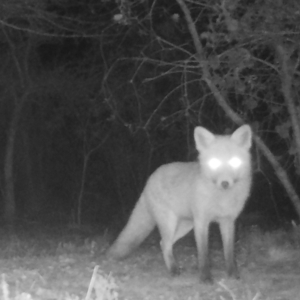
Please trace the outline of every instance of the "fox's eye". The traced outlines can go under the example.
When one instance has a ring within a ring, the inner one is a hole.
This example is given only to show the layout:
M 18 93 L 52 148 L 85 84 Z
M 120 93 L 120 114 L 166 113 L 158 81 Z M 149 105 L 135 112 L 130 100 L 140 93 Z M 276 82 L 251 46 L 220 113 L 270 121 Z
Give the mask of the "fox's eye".
M 208 163 L 209 167 L 213 170 L 214 170 L 218 169 L 221 165 L 222 163 L 219 159 L 215 158 L 213 158 L 209 160 Z
M 235 169 L 240 167 L 242 163 L 242 160 L 241 159 L 237 157 L 235 157 L 231 158 L 228 162 L 228 163 L 231 167 Z

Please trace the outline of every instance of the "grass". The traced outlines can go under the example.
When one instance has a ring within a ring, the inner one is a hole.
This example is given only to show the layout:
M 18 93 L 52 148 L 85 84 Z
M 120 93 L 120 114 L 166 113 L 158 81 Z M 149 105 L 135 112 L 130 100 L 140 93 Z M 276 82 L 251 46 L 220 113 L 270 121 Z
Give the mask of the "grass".
M 109 300 L 126 299 L 130 300 L 141 299 L 177 299 L 204 300 L 208 299 L 229 300 L 273 300 L 296 299 L 299 292 L 298 283 L 300 279 L 299 273 L 300 263 L 300 227 L 295 225 L 285 230 L 261 231 L 258 227 L 245 228 L 238 234 L 237 249 L 237 257 L 242 276 L 240 281 L 227 279 L 224 272 L 222 252 L 219 246 L 213 246 L 212 253 L 212 263 L 213 273 L 216 280 L 213 285 L 199 284 L 196 266 L 196 253 L 194 244 L 186 240 L 179 242 L 175 249 L 179 262 L 184 268 L 183 274 L 176 278 L 171 278 L 166 271 L 161 255 L 157 240 L 146 243 L 134 254 L 127 261 L 117 262 L 107 260 L 103 254 L 108 245 L 108 238 L 107 234 L 91 230 L 70 230 L 62 228 L 42 228 L 38 225 L 34 228 L 20 229 L 13 234 L 9 234 L 4 231 L 0 232 L 0 262 L 1 268 L 0 299 L 8 300 Z

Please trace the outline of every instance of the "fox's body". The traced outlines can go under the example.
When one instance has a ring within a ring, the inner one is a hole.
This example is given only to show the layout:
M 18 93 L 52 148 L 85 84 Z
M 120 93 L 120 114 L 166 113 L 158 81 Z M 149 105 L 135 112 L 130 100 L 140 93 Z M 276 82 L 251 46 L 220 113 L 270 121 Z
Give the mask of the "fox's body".
M 208 240 L 209 224 L 214 221 L 219 223 L 222 237 L 227 270 L 229 276 L 239 277 L 234 258 L 234 241 L 235 221 L 242 210 L 249 194 L 251 182 L 251 159 L 249 151 L 251 144 L 251 130 L 249 126 L 245 125 L 237 129 L 231 136 L 216 136 L 202 127 L 196 127 L 194 134 L 197 149 L 200 155 L 197 162 L 183 163 L 173 163 L 161 166 L 150 177 L 133 211 L 127 224 L 107 253 L 111 256 L 117 258 L 122 258 L 126 256 L 148 236 L 157 225 L 161 236 L 161 245 L 164 258 L 168 270 L 173 274 L 178 274 L 179 270 L 172 252 L 173 244 L 191 230 L 194 229 L 197 246 L 201 279 L 206 282 L 211 280 L 208 252 Z

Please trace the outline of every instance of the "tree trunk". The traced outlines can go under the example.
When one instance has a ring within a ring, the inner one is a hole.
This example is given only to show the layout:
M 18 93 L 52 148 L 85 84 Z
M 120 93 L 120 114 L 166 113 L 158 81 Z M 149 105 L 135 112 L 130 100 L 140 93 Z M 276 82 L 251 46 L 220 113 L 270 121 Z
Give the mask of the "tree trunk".
M 42 208 L 44 196 L 43 191 L 43 178 L 41 169 L 40 164 L 40 158 L 42 150 L 38 151 L 31 147 L 32 140 L 30 140 L 28 126 L 25 131 L 23 128 L 22 135 L 22 143 L 23 155 L 22 159 L 23 163 L 19 165 L 24 168 L 23 176 L 22 179 L 24 188 L 20 199 L 23 203 L 23 207 L 22 214 L 28 218 L 37 218 Z
M 15 192 L 14 187 L 14 168 L 13 170 L 14 162 L 14 154 L 15 142 L 16 134 L 24 100 L 26 96 L 25 95 L 18 101 L 20 102 L 16 101 L 16 106 L 13 112 L 12 117 L 7 133 L 7 141 L 5 154 L 4 169 L 4 221 L 9 227 L 13 227 L 14 225 L 16 214 Z

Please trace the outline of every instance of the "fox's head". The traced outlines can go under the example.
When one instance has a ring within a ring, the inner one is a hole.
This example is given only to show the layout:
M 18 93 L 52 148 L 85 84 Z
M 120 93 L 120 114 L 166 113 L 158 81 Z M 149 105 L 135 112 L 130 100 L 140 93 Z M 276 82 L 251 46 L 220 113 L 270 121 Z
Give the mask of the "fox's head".
M 246 125 L 243 125 L 236 130 L 232 135 L 215 135 L 203 127 L 196 127 L 194 131 L 194 137 L 197 149 L 199 153 L 199 159 L 201 167 L 201 174 L 208 180 L 212 181 L 220 189 L 230 189 L 238 182 L 249 177 L 251 172 L 251 164 L 250 149 L 252 142 L 252 132 L 250 126 Z

